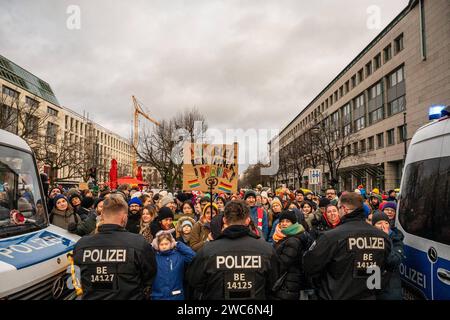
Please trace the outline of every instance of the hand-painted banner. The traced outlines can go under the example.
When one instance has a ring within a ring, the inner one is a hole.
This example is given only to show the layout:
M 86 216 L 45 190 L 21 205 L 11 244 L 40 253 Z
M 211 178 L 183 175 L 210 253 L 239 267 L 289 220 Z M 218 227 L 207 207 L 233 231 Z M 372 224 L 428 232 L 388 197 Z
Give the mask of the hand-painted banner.
M 212 191 L 215 193 L 236 193 L 238 180 L 238 144 L 227 145 L 217 144 L 202 144 L 188 143 L 184 145 L 183 156 L 183 190 L 188 191 L 196 190 L 198 191 L 209 192 L 209 187 L 206 182 L 209 177 L 217 178 L 217 184 Z

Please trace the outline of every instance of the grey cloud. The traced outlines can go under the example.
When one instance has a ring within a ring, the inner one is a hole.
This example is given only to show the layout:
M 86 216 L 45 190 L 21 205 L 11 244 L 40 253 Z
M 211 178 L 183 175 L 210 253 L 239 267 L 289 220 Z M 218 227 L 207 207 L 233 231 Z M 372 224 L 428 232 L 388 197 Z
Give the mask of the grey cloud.
M 131 94 L 135 95 L 145 104 L 152 116 L 158 119 L 168 118 L 185 108 L 195 106 L 205 114 L 210 127 L 222 129 L 231 128 L 280 128 L 290 121 L 381 30 L 367 30 L 367 6 L 377 5 L 381 8 L 382 28 L 407 5 L 407 1 L 372 0 L 332 1 L 171 1 L 48 1 L 0 1 L 3 9 L 0 13 L 0 49 L 2 54 L 50 83 L 61 103 L 81 113 L 86 109 L 95 120 L 126 137 L 130 136 Z M 75 3 L 81 7 L 81 30 L 70 31 L 66 27 L 66 7 Z

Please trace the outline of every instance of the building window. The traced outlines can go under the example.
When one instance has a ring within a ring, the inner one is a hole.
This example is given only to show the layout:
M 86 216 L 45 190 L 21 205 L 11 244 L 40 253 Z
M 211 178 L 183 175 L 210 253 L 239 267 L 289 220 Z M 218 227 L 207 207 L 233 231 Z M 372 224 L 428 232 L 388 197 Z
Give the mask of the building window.
M 389 86 L 392 87 L 396 85 L 404 80 L 404 68 L 402 67 L 391 73 L 388 77 L 389 81 Z
M 14 99 L 18 99 L 19 97 L 19 92 L 8 87 L 7 86 L 3 86 L 2 89 L 2 93 L 8 96 L 13 98 Z
M 405 107 L 406 105 L 405 96 L 402 96 L 392 101 L 388 104 L 388 116 L 390 116 L 396 114 L 405 110 L 406 109 Z
M 344 94 L 343 91 L 343 87 L 342 85 L 339 89 L 339 94 L 340 98 L 342 98 Z
M 342 109 L 344 121 L 346 121 L 350 118 L 351 112 L 350 103 L 347 103 L 346 105 L 342 107 Z
M 374 150 L 374 137 L 372 136 L 373 137 L 369 137 L 368 140 L 368 150 Z
M 25 103 L 29 106 L 33 108 L 37 108 L 39 107 L 39 103 L 38 101 L 27 96 L 26 95 L 25 102 Z
M 383 107 L 381 107 L 370 113 L 369 114 L 369 123 L 372 124 L 373 124 L 383 119 Z
M 356 110 L 360 108 L 364 107 L 364 94 L 359 95 L 356 99 L 355 97 L 354 104 L 354 109 Z
M 47 142 L 53 144 L 55 144 L 56 143 L 57 129 L 58 126 L 56 124 L 49 122 L 47 124 Z
M 365 118 L 364 116 L 360 118 L 359 117 L 356 121 L 355 119 L 355 126 L 354 124 L 355 130 L 356 131 L 358 131 L 364 128 L 365 128 Z
M 387 145 L 389 146 L 394 144 L 395 142 L 394 137 L 395 139 L 394 134 L 394 129 L 392 129 L 387 131 Z
M 335 102 L 338 101 L 338 91 L 337 89 L 334 93 L 334 100 Z
M 344 130 L 343 134 L 344 132 L 344 136 L 346 136 L 350 134 L 351 134 L 351 124 L 347 124 L 349 125 L 345 125 L 343 129 Z
M 47 113 L 52 116 L 56 116 L 58 115 L 58 111 L 48 106 L 47 109 Z M 67 128 L 67 115 L 66 117 L 66 130 Z
M 374 70 L 376 70 L 380 68 L 381 66 L 381 55 L 379 52 L 379 54 L 375 56 L 374 61 Z
M 379 133 L 381 134 L 377 134 L 377 148 L 383 148 L 384 146 L 384 133 Z
M 368 62 L 370 63 L 367 63 L 365 67 L 366 71 L 366 77 L 370 76 L 372 73 L 372 62 Z
M 382 94 L 382 88 L 381 81 L 380 81 L 369 89 L 369 100 L 371 100 Z
M 361 153 L 367 152 L 366 151 L 366 140 L 361 140 L 360 143 L 360 149 Z
M 403 37 L 403 32 L 401 35 L 397 37 L 394 41 L 394 54 L 396 54 L 403 50 L 404 46 Z
M 385 63 L 391 59 L 392 57 L 392 47 L 390 43 L 388 46 L 383 49 L 384 60 L 384 64 Z
M 357 83 L 356 79 L 356 75 L 355 75 L 351 77 L 351 80 L 352 88 L 356 87 Z
M 347 145 L 346 150 L 347 157 L 348 156 L 352 155 L 351 154 L 351 150 L 352 151 L 351 145 Z
M 39 118 L 35 116 L 28 114 L 26 114 L 25 119 L 25 128 L 28 136 L 34 138 L 36 138 L 38 134 L 39 120 Z
M 362 82 L 364 80 L 363 69 L 360 69 L 358 72 L 358 84 Z
M 407 138 L 407 133 L 406 129 L 407 129 L 406 125 L 403 125 L 398 127 L 398 131 L 399 143 L 402 142 L 404 142 Z
M 353 154 L 356 155 L 358 154 L 358 142 L 354 142 L 356 143 L 353 143 Z
M 345 84 L 345 93 L 348 93 L 350 90 L 349 82 L 348 80 Z

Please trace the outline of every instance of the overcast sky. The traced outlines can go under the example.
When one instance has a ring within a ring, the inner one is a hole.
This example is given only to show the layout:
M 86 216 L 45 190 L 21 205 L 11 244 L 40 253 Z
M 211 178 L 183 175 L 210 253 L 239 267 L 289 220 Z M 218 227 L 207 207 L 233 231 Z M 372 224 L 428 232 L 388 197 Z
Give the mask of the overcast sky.
M 95 121 L 125 137 L 130 137 L 132 104 L 131 95 L 135 95 L 143 102 L 151 116 L 157 119 L 167 119 L 186 108 L 197 107 L 207 120 L 209 127 L 219 129 L 283 129 L 407 4 L 408 0 L 353 0 L 349 1 L 253 0 L 244 1 L 148 0 L 113 1 L 109 0 L 64 1 L 56 0 L 0 0 L 0 53 L 49 83 L 61 104 L 82 114 L 85 109 Z M 67 29 L 67 20 L 73 16 L 67 13 L 68 6 L 73 4 L 80 7 L 80 29 Z M 380 9 L 380 28 L 368 28 L 367 23 L 372 16 L 371 5 Z

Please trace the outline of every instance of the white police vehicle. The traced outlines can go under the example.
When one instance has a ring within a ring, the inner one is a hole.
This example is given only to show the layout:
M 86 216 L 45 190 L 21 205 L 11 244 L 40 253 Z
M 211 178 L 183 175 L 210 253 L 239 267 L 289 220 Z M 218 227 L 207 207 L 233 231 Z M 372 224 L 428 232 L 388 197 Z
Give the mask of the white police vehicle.
M 412 138 L 407 155 L 401 184 L 396 222 L 398 227 L 404 234 L 405 259 L 400 268 L 403 285 L 403 295 L 405 299 L 450 300 L 450 124 L 450 107 L 440 106 L 430 108 L 430 119 L 438 119 L 418 129 Z
M 73 290 L 69 290 L 66 285 L 66 280 L 70 275 L 66 273 L 68 266 L 67 253 L 72 250 L 79 237 L 71 234 L 60 228 L 49 224 L 48 215 L 43 191 L 34 156 L 30 148 L 24 140 L 4 130 L 0 130 L 0 299 L 62 299 L 75 296 Z

